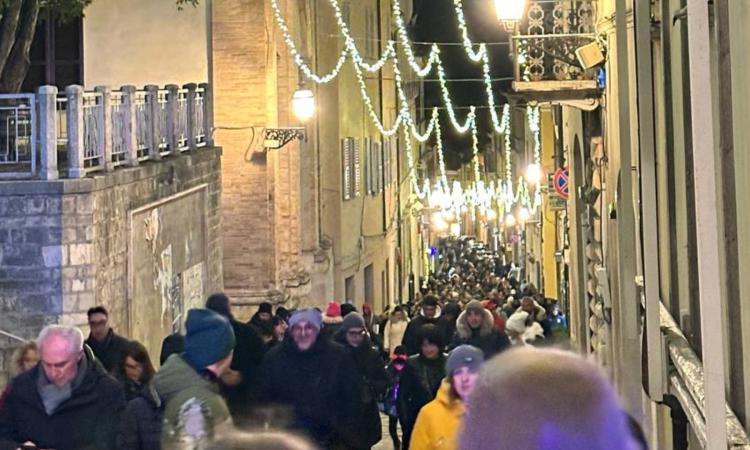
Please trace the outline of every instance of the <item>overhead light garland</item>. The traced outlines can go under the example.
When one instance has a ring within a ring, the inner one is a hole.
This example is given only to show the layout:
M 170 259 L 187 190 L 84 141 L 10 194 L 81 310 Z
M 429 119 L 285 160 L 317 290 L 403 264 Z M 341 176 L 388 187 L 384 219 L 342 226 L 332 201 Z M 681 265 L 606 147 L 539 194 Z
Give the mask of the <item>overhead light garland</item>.
M 496 187 L 494 181 L 485 187 L 479 168 L 477 128 L 475 107 L 472 105 L 464 123 L 459 123 L 450 96 L 438 45 L 432 44 L 425 67 L 417 63 L 404 25 L 399 2 L 393 1 L 393 13 L 402 47 L 411 68 L 422 79 L 436 67 L 442 95 L 450 121 L 456 130 L 462 134 L 471 129 L 474 173 L 473 185 L 465 191 L 457 181 L 449 188 L 445 168 L 438 108 L 434 107 L 425 133 L 420 133 L 412 119 L 407 99 L 404 93 L 401 75 L 398 65 L 398 54 L 394 41 L 388 40 L 382 55 L 375 63 L 369 64 L 361 56 L 345 22 L 337 0 L 330 0 L 345 44 L 332 71 L 325 75 L 315 74 L 297 49 L 276 0 L 271 0 L 274 15 L 294 61 L 301 69 L 304 75 L 318 84 L 328 83 L 339 74 L 347 58 L 351 57 L 363 100 L 370 116 L 378 131 L 385 136 L 394 136 L 403 125 L 408 167 L 414 192 L 421 198 L 429 197 L 433 192 L 444 208 L 459 212 L 465 204 L 491 209 L 492 199 L 496 199 L 502 210 L 509 211 L 514 203 L 520 202 L 534 211 L 541 202 L 539 189 L 535 189 L 535 199 L 531 202 L 526 184 L 520 179 L 517 192 L 513 194 L 510 127 L 510 108 L 508 104 L 504 104 L 502 119 L 498 118 L 495 104 L 486 45 L 479 43 L 477 52 L 469 38 L 461 0 L 453 0 L 466 54 L 475 62 L 482 62 L 486 92 L 494 132 L 504 135 L 506 173 L 504 179 Z M 387 128 L 378 116 L 368 93 L 362 70 L 373 73 L 381 70 L 390 59 L 393 63 L 397 91 L 400 104 L 399 112 L 393 124 Z M 423 144 L 435 132 L 440 178 L 433 191 L 427 179 L 420 189 L 414 166 L 412 137 Z M 530 128 L 535 137 L 534 146 L 535 163 L 538 163 L 539 144 L 538 127 L 534 129 L 533 124 L 538 124 L 538 107 L 527 109 Z

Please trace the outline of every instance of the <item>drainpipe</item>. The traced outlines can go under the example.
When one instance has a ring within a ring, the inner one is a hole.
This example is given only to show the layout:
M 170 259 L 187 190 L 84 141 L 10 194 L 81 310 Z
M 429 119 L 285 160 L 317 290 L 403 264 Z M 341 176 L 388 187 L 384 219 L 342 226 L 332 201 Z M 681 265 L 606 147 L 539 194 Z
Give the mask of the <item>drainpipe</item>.
M 699 298 L 702 355 L 705 386 L 704 414 L 706 422 L 707 449 L 727 449 L 724 365 L 722 310 L 719 306 L 716 288 L 721 286 L 718 223 L 716 168 L 714 146 L 714 127 L 712 109 L 712 92 L 709 19 L 708 6 L 706 0 L 687 0 L 687 8 L 691 125 L 695 190 L 695 211 L 697 242 Z
M 635 281 L 636 269 L 636 246 L 635 217 L 633 191 L 633 178 L 630 131 L 634 124 L 630 124 L 630 69 L 628 59 L 628 46 L 627 0 L 615 0 L 616 10 L 615 18 L 616 26 L 616 55 L 618 79 L 618 103 L 620 168 L 620 196 L 617 207 L 617 226 L 619 287 L 615 325 L 615 377 L 627 410 L 638 420 L 642 420 L 642 401 L 640 339 L 640 303 L 637 298 Z

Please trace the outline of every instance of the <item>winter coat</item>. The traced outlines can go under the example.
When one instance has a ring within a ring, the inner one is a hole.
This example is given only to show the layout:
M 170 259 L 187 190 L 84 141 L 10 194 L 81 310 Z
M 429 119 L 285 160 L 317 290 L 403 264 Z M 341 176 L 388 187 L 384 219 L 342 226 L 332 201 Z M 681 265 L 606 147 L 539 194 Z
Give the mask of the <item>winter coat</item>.
M 449 347 L 451 349 L 466 344 L 474 346 L 482 350 L 486 360 L 510 347 L 510 341 L 507 335 L 499 331 L 495 328 L 494 319 L 490 311 L 484 309 L 484 318 L 482 323 L 478 329 L 471 329 L 468 323 L 468 318 L 466 312 L 461 313 L 457 322 L 457 330 L 453 340 Z
M 152 384 L 164 406 L 161 441 L 164 448 L 182 449 L 181 444 L 188 443 L 199 448 L 214 435 L 230 428 L 233 424 L 227 405 L 219 393 L 219 383 L 208 373 L 200 373 L 194 368 L 180 355 L 172 355 L 154 376 Z M 199 423 L 200 427 L 187 427 L 186 425 Z M 191 446 L 183 448 L 194 448 Z
M 329 340 L 333 339 L 341 327 L 343 320 L 341 316 L 332 317 L 324 315 L 322 319 L 322 328 L 319 336 Z
M 404 435 L 404 443 L 408 442 L 419 412 L 422 407 L 434 399 L 445 375 L 446 356 L 442 353 L 436 360 L 428 360 L 420 354 L 409 357 L 401 377 L 398 402 L 399 406 L 398 412 Z
M 451 397 L 450 393 L 451 387 L 449 381 L 443 381 L 435 399 L 423 407 L 419 414 L 411 437 L 410 450 L 453 450 L 458 448 L 458 433 L 464 412 L 464 405 L 460 399 Z
M 100 362 L 107 372 L 112 373 L 122 361 L 129 341 L 118 335 L 110 328 L 108 333 L 104 340 L 100 342 L 90 336 L 85 342 L 91 349 L 94 355 Z
M 357 441 L 356 426 L 358 417 L 359 397 L 361 393 L 360 380 L 353 358 L 343 346 L 319 335 L 312 347 L 304 352 L 299 351 L 290 335 L 267 353 L 261 365 L 257 397 L 259 402 L 290 409 L 293 416 L 291 426 L 305 433 L 323 448 L 331 448 L 342 443 L 352 443 Z
M 393 320 L 389 320 L 384 327 L 384 349 L 385 349 L 391 352 L 397 347 L 402 344 L 405 332 L 409 323 L 408 319 L 397 322 L 393 322 Z
M 161 450 L 162 413 L 163 412 L 161 400 L 152 385 L 147 385 L 133 400 L 129 401 L 121 417 L 117 439 L 117 450 Z
M 360 419 L 356 428 L 359 439 L 355 444 L 356 448 L 368 449 L 381 440 L 382 436 L 382 426 L 377 401 L 384 395 L 388 385 L 388 375 L 378 351 L 374 347 L 368 337 L 358 347 L 354 348 L 346 344 L 345 335 L 340 331 L 336 337 L 336 341 L 343 345 L 352 356 L 360 379 L 360 386 L 359 405 Z
M 234 419 L 238 421 L 250 413 L 251 403 L 251 387 L 257 383 L 257 370 L 267 348 L 255 327 L 230 318 L 236 342 L 230 368 L 242 374 L 242 382 L 237 386 L 228 387 L 224 386 L 223 393 Z
M 403 372 L 406 361 L 406 358 L 397 357 L 389 363 L 386 369 L 389 379 L 389 386 L 385 396 L 384 403 L 385 413 L 391 417 L 398 417 L 398 396 L 400 388 L 400 379 Z
M 436 324 L 440 316 L 441 311 L 438 306 L 435 317 L 430 319 L 424 316 L 423 310 L 420 307 L 420 311 L 419 315 L 410 321 L 407 326 L 403 338 L 402 343 L 406 348 L 409 355 L 414 355 L 420 352 L 421 344 L 420 335 L 420 331 L 423 325 L 428 324 Z
M 37 387 L 37 382 L 42 370 L 41 364 L 15 378 L 0 417 L 0 450 L 14 450 L 27 441 L 34 442 L 39 448 L 61 450 L 101 450 L 114 449 L 118 423 L 125 404 L 124 390 L 117 381 L 106 373 L 96 361 L 90 349 L 86 348 L 83 355 L 86 359 L 85 372 L 79 385 L 73 389 L 72 396 L 61 403 L 51 415 L 47 414 Z

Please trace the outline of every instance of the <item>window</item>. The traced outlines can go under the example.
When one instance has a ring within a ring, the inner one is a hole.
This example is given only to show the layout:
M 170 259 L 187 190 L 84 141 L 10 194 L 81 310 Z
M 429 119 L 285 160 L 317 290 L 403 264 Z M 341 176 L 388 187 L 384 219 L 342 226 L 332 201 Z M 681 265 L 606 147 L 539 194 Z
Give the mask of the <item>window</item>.
M 30 51 L 30 66 L 22 86 L 23 91 L 35 91 L 39 86 L 47 84 L 56 86 L 61 90 L 71 84 L 83 84 L 83 30 L 82 17 L 65 22 L 61 22 L 48 16 L 44 18 L 40 17 Z
M 365 138 L 366 166 L 365 176 L 367 193 L 370 195 L 375 195 L 383 191 L 383 153 L 382 144 L 370 138 Z
M 355 293 L 355 276 L 353 275 L 346 278 L 345 281 L 345 297 L 346 295 L 345 301 L 354 303 Z
M 344 200 L 352 199 L 360 195 L 361 186 L 360 182 L 361 178 L 359 142 L 356 138 L 348 137 L 342 140 L 342 172 L 343 184 L 342 188 Z

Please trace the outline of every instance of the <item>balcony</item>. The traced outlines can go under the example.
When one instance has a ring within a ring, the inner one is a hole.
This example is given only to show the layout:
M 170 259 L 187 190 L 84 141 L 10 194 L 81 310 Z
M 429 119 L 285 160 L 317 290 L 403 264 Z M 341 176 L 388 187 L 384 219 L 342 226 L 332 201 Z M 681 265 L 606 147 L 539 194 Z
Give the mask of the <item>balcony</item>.
M 520 23 L 512 39 L 515 72 L 512 87 L 515 93 L 530 100 L 551 101 L 581 100 L 599 97 L 596 69 L 583 70 L 574 51 L 578 48 L 596 41 L 595 18 L 595 0 L 542 0 L 530 2 L 526 12 L 526 16 Z

